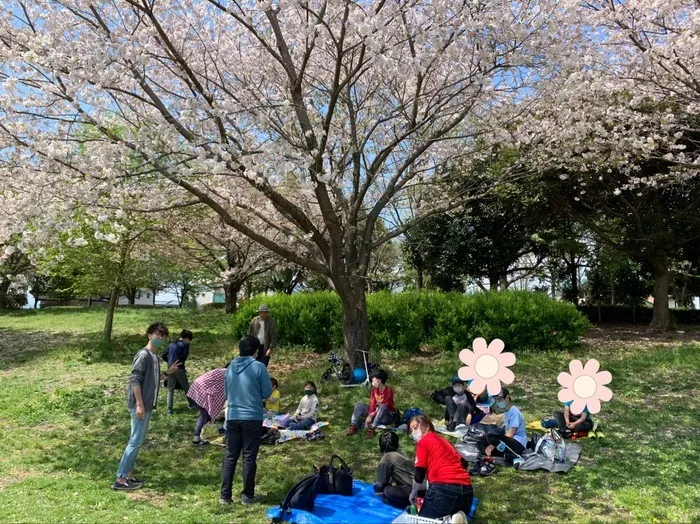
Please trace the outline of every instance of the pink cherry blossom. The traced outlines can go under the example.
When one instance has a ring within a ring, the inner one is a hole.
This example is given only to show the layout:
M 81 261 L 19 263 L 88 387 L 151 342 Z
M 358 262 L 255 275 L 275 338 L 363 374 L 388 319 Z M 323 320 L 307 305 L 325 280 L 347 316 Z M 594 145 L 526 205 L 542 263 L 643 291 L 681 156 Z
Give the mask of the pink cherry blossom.
M 459 368 L 458 375 L 461 379 L 467 381 L 472 380 L 468 390 L 475 394 L 481 394 L 486 388 L 489 395 L 496 395 L 501 389 L 501 382 L 508 384 L 512 383 L 515 377 L 512 371 L 508 368 L 516 362 L 516 356 L 510 352 L 503 352 L 505 345 L 501 339 L 494 339 L 488 345 L 484 338 L 479 337 L 474 340 L 472 346 L 474 351 L 463 349 L 458 356 L 466 366 Z
M 573 401 L 571 407 L 572 412 L 581 413 L 586 407 L 591 414 L 598 413 L 601 408 L 600 401 L 610 401 L 613 395 L 611 390 L 604 385 L 611 382 L 612 378 L 611 373 L 607 371 L 598 371 L 600 366 L 598 360 L 590 359 L 584 366 L 580 360 L 572 360 L 569 364 L 570 373 L 562 372 L 557 377 L 558 382 L 564 389 L 559 390 L 558 397 L 561 402 Z

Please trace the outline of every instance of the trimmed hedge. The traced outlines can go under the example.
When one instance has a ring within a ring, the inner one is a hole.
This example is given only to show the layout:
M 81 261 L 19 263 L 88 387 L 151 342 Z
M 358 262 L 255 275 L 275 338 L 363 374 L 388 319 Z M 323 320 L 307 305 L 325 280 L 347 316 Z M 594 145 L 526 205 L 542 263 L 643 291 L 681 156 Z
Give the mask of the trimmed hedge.
M 367 301 L 371 340 L 370 345 L 373 350 L 393 350 L 412 353 L 427 345 L 443 351 L 451 351 L 471 346 L 472 339 L 480 336 L 488 340 L 501 338 L 509 349 L 566 349 L 576 344 L 589 325 L 585 317 L 569 303 L 553 301 L 541 293 L 510 291 L 464 295 L 456 293 L 444 293 L 411 291 L 397 294 L 383 292 L 367 295 Z M 266 303 L 278 324 L 280 345 L 306 345 L 322 351 L 341 347 L 343 342 L 341 304 L 337 295 L 330 292 L 303 293 L 289 295 L 256 296 L 240 308 L 234 318 L 234 333 L 240 337 L 247 332 L 249 322 L 256 315 L 259 303 Z
M 599 319 L 599 309 L 601 322 L 622 323 L 633 323 L 646 324 L 650 323 L 653 315 L 653 308 L 649 307 L 638 307 L 634 312 L 631 306 L 609 306 L 579 306 L 579 310 L 593 323 L 598 323 Z M 670 312 L 673 323 L 684 325 L 700 324 L 700 310 L 680 309 L 671 309 Z

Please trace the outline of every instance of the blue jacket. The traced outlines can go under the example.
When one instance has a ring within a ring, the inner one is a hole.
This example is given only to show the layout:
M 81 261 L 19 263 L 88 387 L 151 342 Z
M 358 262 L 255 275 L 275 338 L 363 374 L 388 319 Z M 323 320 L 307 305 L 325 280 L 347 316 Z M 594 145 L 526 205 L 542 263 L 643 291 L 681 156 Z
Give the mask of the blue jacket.
M 251 356 L 239 357 L 232 361 L 227 370 L 225 381 L 228 411 L 227 420 L 263 420 L 263 403 L 272 393 L 272 387 L 269 375 L 266 367 Z
M 189 342 L 185 340 L 179 340 L 170 344 L 162 356 L 162 360 L 167 361 L 169 367 L 178 360 L 180 361 L 178 368 L 185 370 L 185 361 L 187 360 L 189 353 Z

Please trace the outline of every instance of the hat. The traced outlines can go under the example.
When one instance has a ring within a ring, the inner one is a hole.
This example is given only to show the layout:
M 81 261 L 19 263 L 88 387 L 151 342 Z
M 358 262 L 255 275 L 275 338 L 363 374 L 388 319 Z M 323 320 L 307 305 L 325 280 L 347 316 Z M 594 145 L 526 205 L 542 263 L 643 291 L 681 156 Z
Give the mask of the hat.
M 499 393 L 493 396 L 494 399 L 504 399 L 509 396 L 509 391 L 506 387 L 502 387 Z
M 452 384 L 454 384 L 459 383 L 464 385 L 464 381 L 459 377 L 457 376 L 453 376 L 452 379 Z
M 269 312 L 269 308 L 268 307 L 266 304 L 260 304 L 258 310 L 258 312 Z

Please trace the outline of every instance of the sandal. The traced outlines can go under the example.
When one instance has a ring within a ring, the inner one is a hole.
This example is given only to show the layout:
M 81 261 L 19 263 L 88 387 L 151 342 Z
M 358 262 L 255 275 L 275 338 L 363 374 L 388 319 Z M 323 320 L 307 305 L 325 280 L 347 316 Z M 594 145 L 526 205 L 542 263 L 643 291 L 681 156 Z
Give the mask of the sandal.
M 482 476 L 489 476 L 495 472 L 496 466 L 495 462 L 491 459 L 484 459 L 479 473 Z

